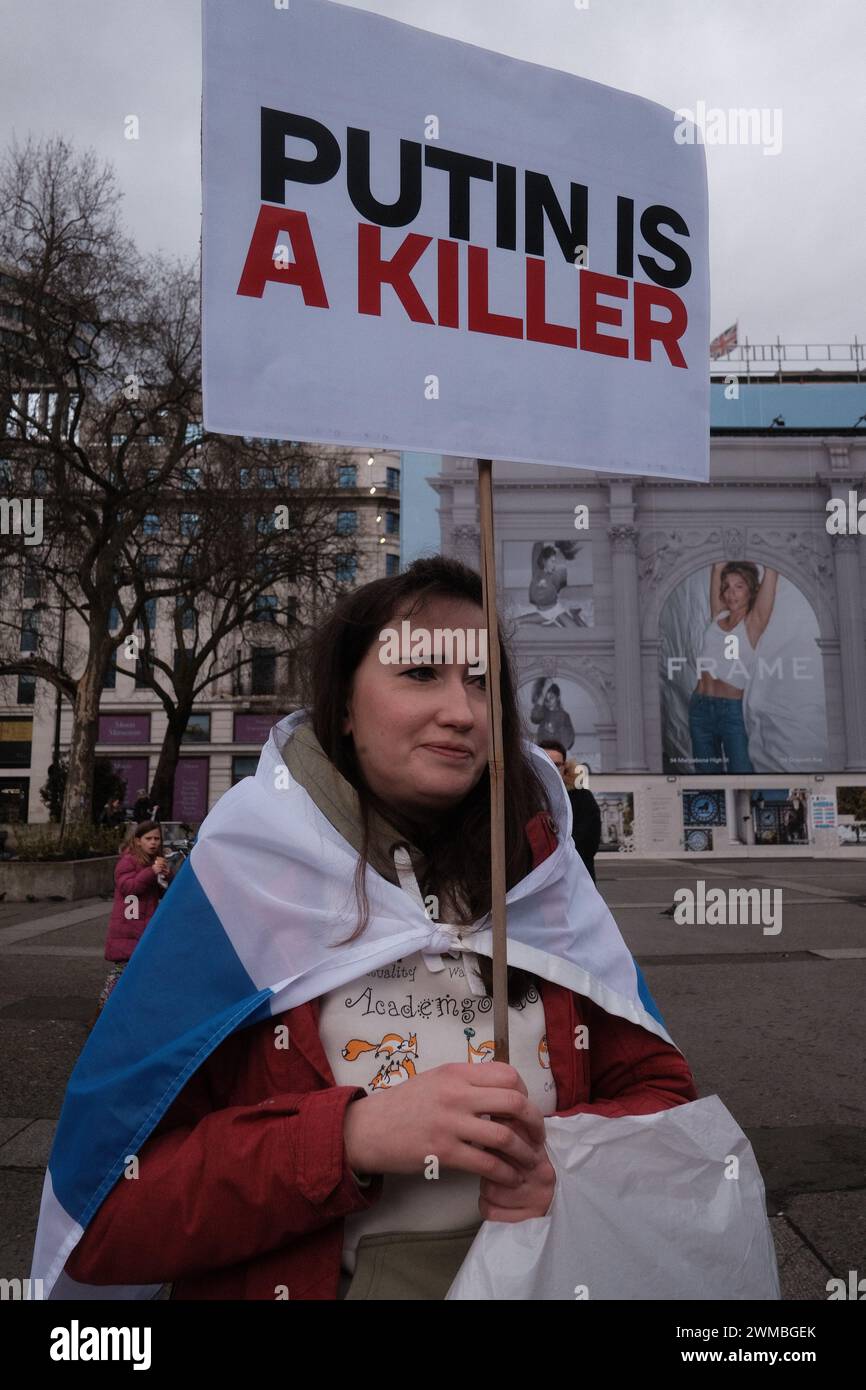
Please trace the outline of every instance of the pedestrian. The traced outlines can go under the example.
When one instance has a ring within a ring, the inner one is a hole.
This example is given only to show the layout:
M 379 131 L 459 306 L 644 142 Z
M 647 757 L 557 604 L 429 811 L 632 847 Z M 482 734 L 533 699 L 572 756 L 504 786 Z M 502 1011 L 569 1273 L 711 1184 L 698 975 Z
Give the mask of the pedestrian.
M 469 928 L 491 910 L 490 815 L 486 679 L 465 662 L 389 664 L 381 660 L 381 633 L 409 616 L 414 633 L 484 629 L 481 576 L 456 561 L 433 556 L 343 595 L 308 638 L 306 705 L 273 730 L 256 774 L 229 790 L 206 819 L 176 894 L 179 960 L 192 961 L 187 936 L 213 941 L 215 910 L 203 897 L 203 880 L 230 888 L 245 920 L 230 923 L 230 898 L 222 902 L 223 932 L 244 928 L 242 955 L 209 951 L 200 963 L 223 1039 L 208 1050 L 201 1012 L 190 1045 L 196 1064 L 170 1071 L 167 1046 L 154 1052 L 159 1122 L 142 1132 L 135 1182 L 109 1181 L 63 1276 L 89 1285 L 157 1285 L 172 1281 L 174 1299 L 442 1300 L 482 1221 L 521 1222 L 547 1214 L 556 1180 L 545 1146 L 544 1117 L 557 1114 L 647 1115 L 697 1098 L 689 1067 L 676 1047 L 586 995 L 509 965 L 510 1064 L 493 1060 L 490 958 L 472 951 Z M 511 889 L 558 849 L 557 825 L 566 819 L 561 785 L 521 732 L 514 677 L 504 645 L 500 686 L 505 783 L 505 877 Z M 382 892 L 396 911 L 401 888 L 435 918 L 422 929 L 429 946 L 399 956 L 382 953 Z M 165 998 L 147 973 L 158 952 L 133 963 L 133 980 L 156 1013 L 182 1006 L 182 981 L 167 981 Z M 295 961 L 294 1007 L 271 1011 L 256 982 L 282 977 Z M 611 919 L 589 908 L 585 930 L 610 936 L 604 950 L 628 954 Z M 313 952 L 335 983 L 305 993 L 302 963 Z M 226 1007 L 213 986 L 238 976 L 239 1004 Z M 112 1088 L 118 1084 L 107 1032 L 102 1040 Z M 131 1051 L 130 1093 L 144 1059 Z M 365 955 L 388 968 L 356 970 Z M 589 1045 L 576 1053 L 578 1026 L 584 1025 Z M 559 895 L 555 910 L 571 912 L 571 896 Z M 168 930 L 159 937 L 160 950 L 173 944 Z
M 100 994 L 96 1013 L 98 1017 L 157 907 L 168 881 L 168 866 L 162 854 L 162 828 L 148 820 L 136 824 L 128 840 L 121 848 L 114 874 L 114 895 L 105 948 L 105 959 L 113 963 Z
M 104 807 L 97 824 L 104 827 L 115 828 L 126 823 L 126 814 L 121 797 L 114 797 L 109 800 Z
M 137 798 L 133 807 L 133 818 L 137 824 L 147 819 L 154 819 L 151 813 L 152 809 L 148 796 L 146 788 L 141 788 L 137 793 Z
M 573 761 L 567 760 L 566 751 L 561 743 L 551 739 L 540 741 L 539 747 L 543 749 L 558 768 L 565 784 L 572 810 L 572 836 L 575 846 L 592 879 L 595 883 L 594 855 L 598 852 L 601 838 L 601 815 L 596 799 L 587 787 L 574 786 L 576 765 Z

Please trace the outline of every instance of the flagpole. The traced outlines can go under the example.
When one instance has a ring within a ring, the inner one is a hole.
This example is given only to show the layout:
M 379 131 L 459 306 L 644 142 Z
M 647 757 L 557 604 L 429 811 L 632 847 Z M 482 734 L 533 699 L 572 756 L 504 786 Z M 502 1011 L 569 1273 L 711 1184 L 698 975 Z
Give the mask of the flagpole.
M 490 781 L 491 890 L 493 949 L 492 959 L 494 1059 L 509 1062 L 506 910 L 505 905 L 505 797 L 500 678 L 500 650 L 498 632 L 492 491 L 492 460 L 477 459 L 479 492 L 481 573 L 483 589 L 483 602 L 488 654 L 486 687 L 488 722 L 488 760 Z

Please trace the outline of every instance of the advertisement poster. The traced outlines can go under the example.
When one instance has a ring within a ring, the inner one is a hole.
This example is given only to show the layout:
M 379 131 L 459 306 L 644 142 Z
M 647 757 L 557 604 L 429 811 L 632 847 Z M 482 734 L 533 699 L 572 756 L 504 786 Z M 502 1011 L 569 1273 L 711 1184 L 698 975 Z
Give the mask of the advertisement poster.
M 577 682 L 567 678 L 550 679 L 539 677 L 519 690 L 519 703 L 527 736 L 539 744 L 546 740 L 554 740 L 562 744 L 569 759 L 586 765 L 591 772 L 601 772 L 600 744 L 595 728 L 596 716 L 591 697 Z
M 663 771 L 682 775 L 824 771 L 828 765 L 826 702 L 818 620 L 800 588 L 767 565 L 748 560 L 734 560 L 694 571 L 671 592 L 660 616 L 659 631 Z M 729 612 L 735 604 L 748 609 L 744 618 L 727 632 L 718 621 L 730 622 Z M 715 615 L 711 611 L 711 587 L 715 573 L 718 594 Z M 762 621 L 753 623 L 752 616 L 763 602 Z
M 594 626 L 592 547 L 588 540 L 504 541 L 503 548 L 505 605 L 504 615 L 520 626 L 561 629 L 588 628 Z

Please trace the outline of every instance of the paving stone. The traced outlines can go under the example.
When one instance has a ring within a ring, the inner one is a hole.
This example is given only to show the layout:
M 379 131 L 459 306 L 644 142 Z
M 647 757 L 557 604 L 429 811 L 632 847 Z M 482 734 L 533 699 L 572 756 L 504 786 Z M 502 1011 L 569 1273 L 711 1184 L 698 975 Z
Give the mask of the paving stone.
M 47 1165 L 56 1125 L 53 1119 L 37 1119 L 32 1121 L 12 1138 L 0 1146 L 0 1167 L 35 1168 L 43 1171 Z

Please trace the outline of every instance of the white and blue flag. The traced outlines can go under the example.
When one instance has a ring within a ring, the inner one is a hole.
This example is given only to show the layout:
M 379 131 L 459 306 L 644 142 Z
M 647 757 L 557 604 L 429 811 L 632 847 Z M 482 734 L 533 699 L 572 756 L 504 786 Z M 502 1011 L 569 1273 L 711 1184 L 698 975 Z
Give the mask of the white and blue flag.
M 88 1287 L 70 1279 L 63 1267 L 90 1220 L 193 1073 L 225 1038 L 240 1028 L 299 1005 L 418 950 L 444 953 L 454 947 L 450 928 L 427 917 L 422 901 L 368 867 L 369 927 L 356 941 L 335 947 L 356 925 L 354 882 L 357 854 L 289 773 L 280 750 L 308 713 L 300 710 L 274 726 L 255 773 L 228 791 L 205 819 L 193 850 L 158 908 L 85 1045 L 70 1078 L 46 1173 L 32 1271 L 48 1298 L 148 1298 L 161 1286 Z M 558 832 L 558 848 L 508 893 L 508 962 L 587 996 L 609 1013 L 627 1019 L 672 1043 L 641 974 L 572 843 L 570 804 L 558 772 L 541 751 L 529 744 L 548 792 Z M 492 954 L 492 932 L 484 927 L 472 936 L 474 952 Z M 681 1127 L 686 1113 L 707 1104 L 698 1102 L 675 1109 Z M 630 1118 L 659 1123 L 661 1115 Z M 559 1125 L 597 1117 L 577 1115 Z M 552 1297 L 542 1290 L 522 1297 Z

